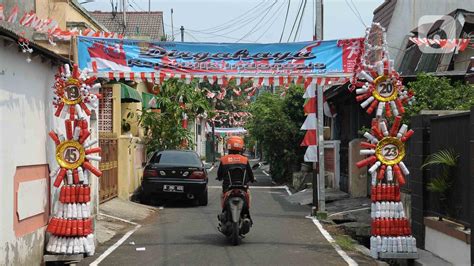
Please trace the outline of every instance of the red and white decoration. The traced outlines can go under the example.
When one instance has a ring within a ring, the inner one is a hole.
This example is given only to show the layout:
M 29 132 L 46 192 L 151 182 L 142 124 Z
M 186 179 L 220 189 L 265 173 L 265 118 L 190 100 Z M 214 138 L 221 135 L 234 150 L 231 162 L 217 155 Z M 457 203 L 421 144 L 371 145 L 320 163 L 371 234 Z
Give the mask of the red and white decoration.
M 371 28 L 367 29 L 364 49 L 356 62 L 354 74 L 351 80 L 351 90 L 356 90 L 357 96 L 356 100 L 361 102 L 361 108 L 367 108 L 367 113 L 371 114 L 375 111 L 375 117 L 372 121 L 371 131 L 363 133 L 367 141 L 361 143 L 360 154 L 369 156 L 355 164 L 359 168 L 367 166 L 372 179 L 371 196 L 372 201 L 371 210 L 372 225 L 371 230 L 370 248 L 372 257 L 377 258 L 381 257 L 386 258 L 413 258 L 417 257 L 416 239 L 411 235 L 411 228 L 404 211 L 400 196 L 400 187 L 406 183 L 405 177 L 409 175 L 409 171 L 403 161 L 405 154 L 405 143 L 414 134 L 414 130 L 409 130 L 406 124 L 401 125 L 401 115 L 405 114 L 404 105 L 411 104 L 414 99 L 412 92 L 406 90 L 402 84 L 398 74 L 393 67 L 393 61 L 389 58 L 384 28 L 375 22 Z M 394 116 L 393 122 L 390 127 L 386 118 Z
M 97 108 L 97 95 L 90 93 L 90 90 L 99 88 L 101 84 L 95 83 L 96 77 L 88 77 L 86 72 L 80 73 L 75 64 L 71 73 L 70 68 L 67 64 L 59 69 L 54 86 L 55 97 L 52 104 L 56 107 L 55 116 L 64 119 L 64 129 L 56 129 L 51 131 L 49 135 L 56 145 L 56 159 L 58 166 L 51 171 L 50 176 L 54 181 L 54 185 L 59 191 L 57 199 L 53 204 L 53 216 L 50 220 L 46 230 L 50 234 L 46 248 L 49 253 L 70 255 L 75 254 L 86 254 L 90 256 L 94 254 L 95 248 L 93 229 L 93 221 L 91 217 L 91 190 L 90 183 L 91 173 L 100 178 L 102 172 L 93 165 L 93 161 L 100 162 L 101 158 L 98 154 L 102 151 L 100 147 L 93 147 L 98 140 L 90 140 L 90 132 L 88 120 L 92 108 Z
M 55 116 L 72 120 L 76 117 L 79 119 L 83 119 L 91 114 L 90 109 L 97 108 L 98 106 L 98 98 L 101 96 L 97 93 L 91 93 L 91 91 L 98 91 L 101 86 L 100 83 L 96 83 L 97 77 L 88 77 L 88 72 L 85 70 L 80 73 L 78 66 L 74 63 L 72 73 L 68 64 L 67 64 L 60 68 L 58 73 L 55 78 L 56 79 L 54 87 L 55 91 L 55 96 L 53 100 L 53 104 L 56 109 Z
M 0 3 L 0 21 L 5 20 L 10 23 L 14 24 L 18 24 L 24 27 L 30 28 L 37 32 L 44 33 L 48 34 L 48 40 L 52 45 L 56 45 L 55 41 L 68 41 L 74 36 L 84 36 L 106 38 L 123 38 L 123 35 L 117 33 L 103 32 L 97 32 L 91 29 L 79 30 L 76 28 L 70 30 L 66 29 L 60 29 L 58 25 L 57 21 L 53 20 L 49 18 L 43 19 L 39 18 L 35 12 L 31 11 L 23 14 L 18 21 L 19 16 L 18 12 L 19 12 L 18 6 L 16 5 L 10 10 L 10 14 L 6 18 L 5 15 L 4 6 Z
M 451 52 L 455 51 L 460 52 L 464 51 L 468 46 L 469 48 L 470 39 L 431 39 L 425 38 L 409 37 L 409 40 L 417 45 L 417 46 L 422 47 L 431 47 L 434 45 L 438 45 L 441 49 L 445 49 L 450 52 Z M 470 46 L 474 48 L 474 44 Z
M 344 83 L 349 80 L 346 78 L 308 78 L 305 83 L 305 92 L 303 96 L 306 100 L 304 107 L 304 111 L 306 115 L 305 121 L 301 127 L 301 130 L 306 130 L 305 136 L 300 146 L 306 146 L 308 147 L 305 153 L 304 161 L 309 162 L 318 162 L 317 139 L 317 110 L 316 85 L 320 86 L 324 86 L 323 91 L 328 88 L 328 85 L 339 85 Z M 333 118 L 337 115 L 335 111 L 331 109 L 326 99 L 323 99 L 323 111 L 325 116 Z

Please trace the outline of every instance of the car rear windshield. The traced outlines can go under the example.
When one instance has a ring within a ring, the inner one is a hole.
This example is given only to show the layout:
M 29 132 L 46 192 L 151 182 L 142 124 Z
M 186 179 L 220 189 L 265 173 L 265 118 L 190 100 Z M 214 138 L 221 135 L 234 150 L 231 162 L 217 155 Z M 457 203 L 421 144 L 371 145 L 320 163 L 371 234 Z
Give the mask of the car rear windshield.
M 151 163 L 155 163 L 163 165 L 184 166 L 200 167 L 201 163 L 197 155 L 191 152 L 169 151 L 167 152 L 162 152 L 154 155 L 152 159 L 151 158 Z

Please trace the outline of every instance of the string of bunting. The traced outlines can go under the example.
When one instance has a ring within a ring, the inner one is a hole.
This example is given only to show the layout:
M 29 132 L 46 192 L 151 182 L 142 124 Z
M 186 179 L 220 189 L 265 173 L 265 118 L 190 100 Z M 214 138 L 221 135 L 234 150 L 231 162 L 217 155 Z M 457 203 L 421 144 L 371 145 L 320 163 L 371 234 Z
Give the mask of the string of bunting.
M 39 18 L 34 11 L 26 12 L 19 19 L 19 9 L 16 4 L 10 11 L 10 13 L 7 18 L 4 11 L 5 9 L 3 4 L 0 4 L 0 21 L 4 20 L 10 23 L 14 24 L 18 24 L 24 27 L 30 28 L 37 32 L 42 33 L 48 34 L 48 39 L 51 45 L 56 45 L 55 41 L 68 41 L 74 36 L 86 36 L 90 37 L 113 38 L 123 38 L 123 35 L 116 33 L 107 32 L 99 31 L 95 31 L 91 29 L 79 30 L 76 28 L 70 30 L 64 29 L 59 28 L 58 22 L 50 18 L 43 19 Z

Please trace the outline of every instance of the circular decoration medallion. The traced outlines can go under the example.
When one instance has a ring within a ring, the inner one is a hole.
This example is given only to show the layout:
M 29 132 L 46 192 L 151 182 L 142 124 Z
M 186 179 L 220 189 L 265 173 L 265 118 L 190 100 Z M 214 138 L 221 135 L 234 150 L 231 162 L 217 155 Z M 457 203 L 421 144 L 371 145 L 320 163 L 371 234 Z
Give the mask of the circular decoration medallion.
M 388 102 L 396 100 L 398 95 L 398 87 L 397 83 L 387 76 L 383 75 L 384 76 L 378 76 L 374 81 L 375 90 L 373 90 L 372 94 L 378 101 L 383 102 Z
M 72 170 L 77 168 L 82 165 L 85 159 L 85 151 L 82 145 L 78 141 L 72 140 L 66 140 L 68 141 L 61 142 L 61 144 L 57 146 L 56 151 L 56 159 L 59 165 L 64 168 Z
M 386 165 L 390 165 L 391 166 L 397 164 L 402 161 L 405 155 L 405 150 L 404 143 L 395 137 L 385 137 L 380 141 L 378 143 L 375 152 L 377 159 Z

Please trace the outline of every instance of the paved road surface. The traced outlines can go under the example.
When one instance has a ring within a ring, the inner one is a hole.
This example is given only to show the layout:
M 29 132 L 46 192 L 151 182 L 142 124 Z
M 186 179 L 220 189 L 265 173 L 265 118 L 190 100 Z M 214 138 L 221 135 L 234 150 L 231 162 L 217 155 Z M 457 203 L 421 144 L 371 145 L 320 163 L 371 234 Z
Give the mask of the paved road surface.
M 167 203 L 159 213 L 148 221 L 118 248 L 99 264 L 102 265 L 348 265 L 326 240 L 311 220 L 306 218 L 310 210 L 307 206 L 292 205 L 284 198 L 288 195 L 285 189 L 279 188 L 271 188 L 271 179 L 259 170 L 255 171 L 258 182 L 252 190 L 252 207 L 251 211 L 254 223 L 249 234 L 242 240 L 242 244 L 238 246 L 232 246 L 229 242 L 217 229 L 218 222 L 216 217 L 220 210 L 220 183 L 215 181 L 216 169 L 210 172 L 209 205 L 205 207 L 198 207 L 192 206 L 188 203 Z M 95 256 L 84 261 L 83 264 L 89 264 L 115 242 L 120 237 L 116 237 L 106 244 L 101 246 Z M 369 261 L 362 256 L 357 259 L 364 264 Z M 139 247 L 145 247 L 146 251 L 135 251 Z M 134 241 L 135 245 L 129 243 Z

